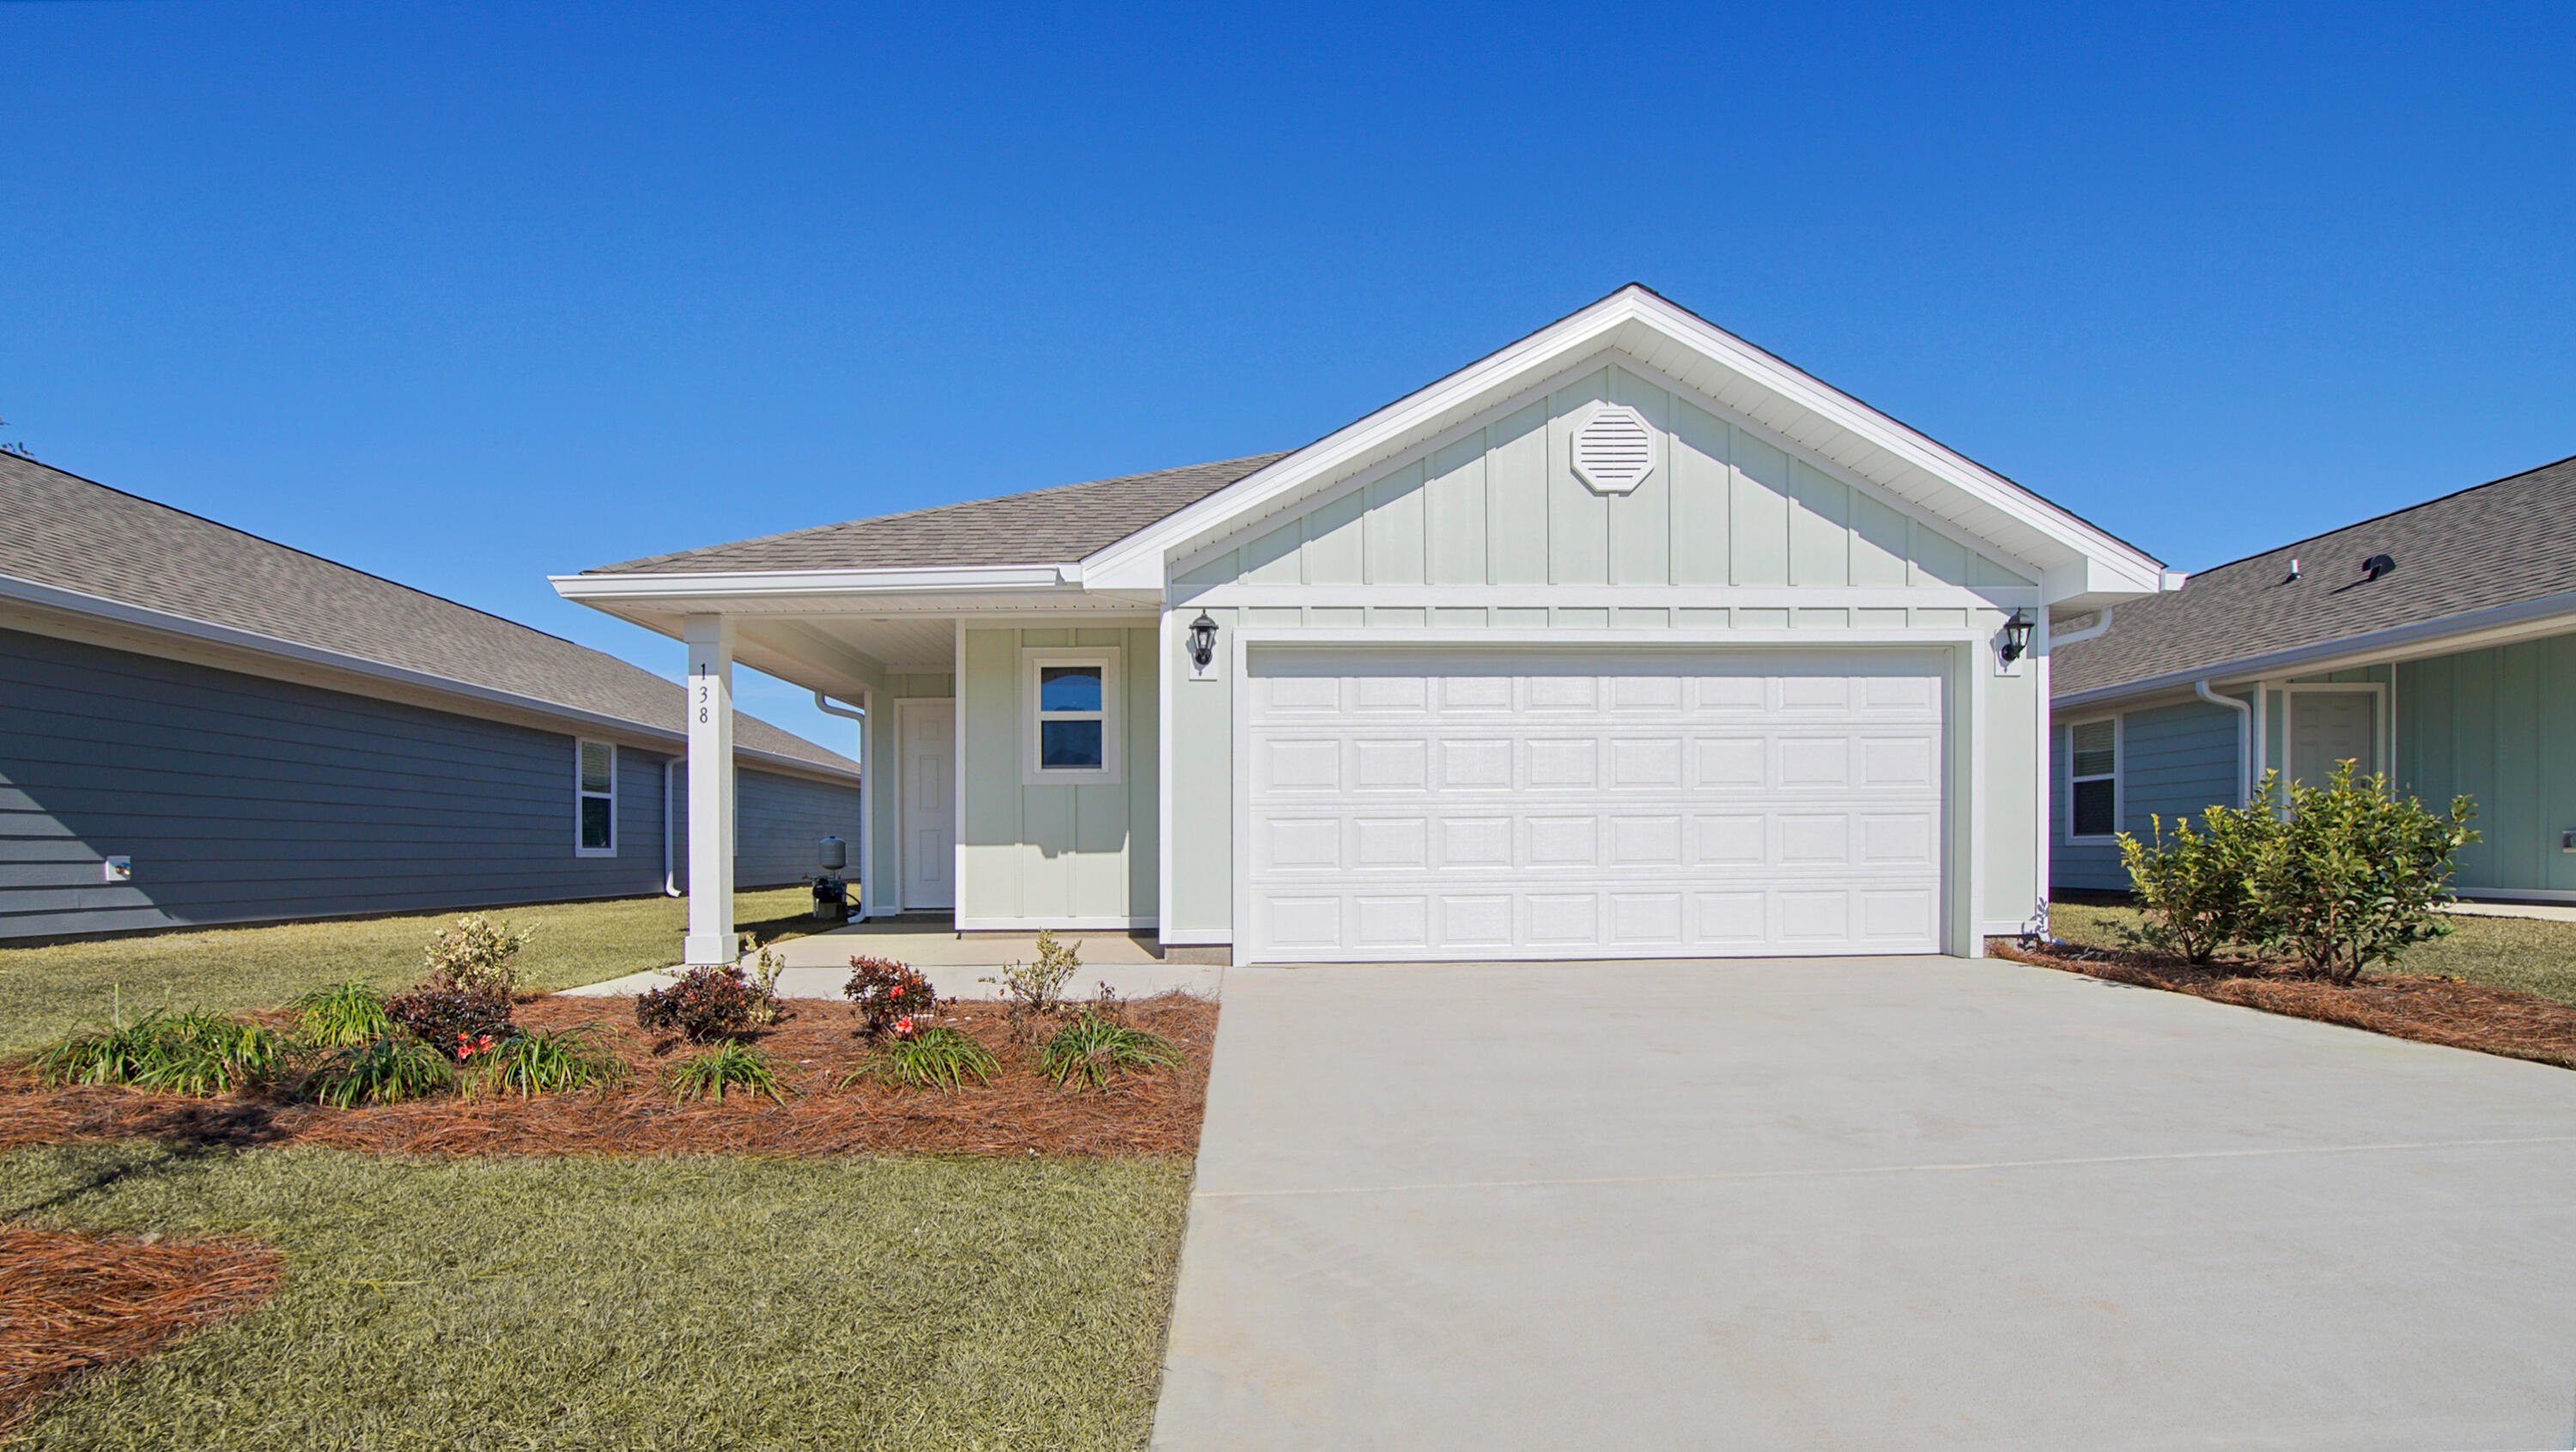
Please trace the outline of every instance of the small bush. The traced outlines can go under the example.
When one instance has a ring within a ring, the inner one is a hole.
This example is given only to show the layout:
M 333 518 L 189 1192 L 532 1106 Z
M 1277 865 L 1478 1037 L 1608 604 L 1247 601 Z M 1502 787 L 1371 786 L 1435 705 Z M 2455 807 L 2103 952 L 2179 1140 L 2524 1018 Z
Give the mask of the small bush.
M 424 1097 L 447 1090 L 455 1084 L 454 1061 L 405 1030 L 367 1042 L 343 1047 L 323 1057 L 298 1087 L 302 1096 L 333 1107 L 348 1108 L 363 1104 L 391 1104 Z
M 173 1016 L 155 1010 L 129 1022 L 118 1012 L 109 1021 L 40 1052 L 33 1061 L 40 1080 L 47 1084 L 124 1085 L 199 1096 L 227 1092 L 266 1081 L 280 1071 L 286 1059 L 285 1044 L 267 1029 L 217 1014 L 195 1013 Z
M 843 992 L 854 1002 L 862 1022 L 862 1032 L 872 1039 L 899 1031 L 909 1034 L 912 1020 L 929 1014 L 939 1006 L 933 986 L 921 973 L 899 962 L 856 955 L 849 960 L 854 971 Z
M 432 984 L 459 989 L 496 993 L 506 996 L 515 990 L 514 958 L 535 935 L 536 927 L 513 928 L 478 914 L 467 914 L 434 936 L 424 955 L 424 969 Z
M 867 1077 L 917 1088 L 955 1091 L 968 1079 L 984 1084 L 1001 1070 L 996 1057 L 972 1036 L 954 1028 L 937 1026 L 918 1031 L 893 1034 L 842 1081 L 845 1087 Z
M 770 1057 L 741 1042 L 728 1042 L 680 1061 L 667 1071 L 667 1082 L 676 1101 L 707 1098 L 721 1102 L 729 1089 L 765 1094 L 783 1105 L 786 1090 Z
M 2454 931 L 2438 910 L 2450 897 L 2449 884 L 2458 850 L 2479 837 L 2468 825 L 2475 811 L 2468 796 L 2455 797 L 2447 817 L 2434 814 L 2413 797 L 2397 798 L 2382 775 L 2356 780 L 2356 763 L 2344 761 L 2325 786 L 2291 785 L 2286 817 L 2268 837 L 2249 877 L 2256 936 L 2339 985 L 2350 985 L 2374 962 L 2395 962 L 2409 946 Z M 2264 800 L 2274 799 L 2275 777 L 2266 774 Z
M 756 935 L 746 933 L 741 939 L 744 953 L 754 956 L 755 964 L 749 980 L 762 997 L 752 1010 L 753 1023 L 760 1025 L 772 1024 L 783 1016 L 783 1006 L 775 991 L 778 979 L 785 966 L 783 956 L 770 946 L 764 945 Z
M 2155 817 L 2152 846 L 2125 832 L 2118 837 L 2123 863 L 2146 921 L 2135 936 L 2151 947 L 2181 956 L 2193 964 L 2207 964 L 2221 948 L 2251 937 L 2256 925 L 2249 880 L 2279 822 L 2268 811 L 2212 805 L 2203 811 L 2203 830 L 2196 832 L 2187 820 L 2178 820 L 2168 843 L 2160 816 Z
M 655 1032 L 677 1031 L 694 1043 L 704 1043 L 739 1033 L 778 1017 L 777 999 L 750 982 L 737 964 L 690 968 L 671 986 L 639 994 L 634 1008 L 638 1025 Z
M 451 1059 L 459 1062 L 508 1040 L 516 1031 L 511 1019 L 512 1006 L 508 996 L 495 992 L 457 988 L 432 987 L 395 997 L 384 1006 L 390 1019 Z
M 312 1047 L 334 1049 L 384 1038 L 396 1028 L 388 1013 L 386 996 L 369 983 L 354 980 L 308 991 L 293 1000 L 289 1006 L 300 1012 L 299 1038 Z
M 1038 1070 L 1069 1088 L 1078 1079 L 1094 1087 L 1104 1087 L 1111 1076 L 1119 1072 L 1172 1067 L 1181 1063 L 1181 1052 L 1166 1039 L 1086 1011 L 1046 1042 L 1037 1055 Z
M 463 1090 L 472 1096 L 515 1094 L 525 1097 L 540 1093 L 611 1085 L 625 1080 L 629 1068 L 587 1025 L 566 1030 L 522 1030 L 466 1061 L 461 1077 Z
M 1069 946 L 1058 943 L 1050 929 L 1041 929 L 1036 940 L 1037 955 L 1034 963 L 1007 965 L 999 976 L 978 980 L 1001 987 L 1009 1005 L 1008 1014 L 1022 1039 L 1035 1038 L 1041 1023 L 1059 1018 L 1065 1008 L 1064 987 L 1080 968 L 1079 941 Z

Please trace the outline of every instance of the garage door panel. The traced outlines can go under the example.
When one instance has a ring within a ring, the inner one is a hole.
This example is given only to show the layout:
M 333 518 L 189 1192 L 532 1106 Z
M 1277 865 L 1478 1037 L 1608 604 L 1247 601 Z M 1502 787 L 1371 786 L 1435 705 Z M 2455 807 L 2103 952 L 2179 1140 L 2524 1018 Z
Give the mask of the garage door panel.
M 1553 957 L 1935 950 L 1941 930 L 1943 690 L 1937 656 L 1852 652 L 1791 661 L 1777 654 L 1692 652 L 1641 663 L 1516 651 L 1443 669 L 1425 652 L 1304 653 L 1276 664 L 1257 650 L 1250 675 L 1250 957 L 1271 959 Z

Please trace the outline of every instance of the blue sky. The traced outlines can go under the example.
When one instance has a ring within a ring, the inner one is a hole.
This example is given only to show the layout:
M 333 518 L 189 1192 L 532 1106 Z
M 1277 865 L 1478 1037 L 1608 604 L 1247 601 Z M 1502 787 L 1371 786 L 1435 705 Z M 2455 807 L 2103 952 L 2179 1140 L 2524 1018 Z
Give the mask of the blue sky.
M 544 575 L 805 524 L 1297 445 L 1635 278 L 2188 569 L 2576 452 L 2576 28 L 2569 7 L 1648 7 L 1103 7 L 270 4 L 5 0 L 0 17 L 11 95 L 0 116 L 0 436 L 59 466 L 674 671 L 679 647 L 554 597 Z M 746 705 L 846 751 L 851 732 L 778 684 L 746 681 Z

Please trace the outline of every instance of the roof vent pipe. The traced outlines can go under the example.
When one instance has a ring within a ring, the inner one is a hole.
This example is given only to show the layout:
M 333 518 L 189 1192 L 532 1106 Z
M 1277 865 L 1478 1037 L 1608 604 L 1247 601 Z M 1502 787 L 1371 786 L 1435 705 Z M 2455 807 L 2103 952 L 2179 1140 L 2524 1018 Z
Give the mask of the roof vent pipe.
M 2295 557 L 2290 561 L 2288 577 L 2288 581 L 2296 581 L 2302 577 L 2302 568 L 2301 561 Z
M 2253 749 L 2252 734 L 2252 706 L 2250 702 L 2215 692 L 2209 680 L 2195 681 L 2195 692 L 2202 700 L 2234 710 L 2239 715 L 2239 809 L 2250 805 L 2253 787 L 2252 782 Z

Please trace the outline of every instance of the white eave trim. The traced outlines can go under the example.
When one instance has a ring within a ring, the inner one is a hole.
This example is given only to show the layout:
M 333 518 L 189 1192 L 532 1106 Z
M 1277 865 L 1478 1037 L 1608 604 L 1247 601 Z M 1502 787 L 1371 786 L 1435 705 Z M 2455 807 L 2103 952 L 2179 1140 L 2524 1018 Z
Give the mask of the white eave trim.
M 1634 322 L 1694 349 L 1797 407 L 1946 482 L 2025 527 L 2063 544 L 2071 556 L 2105 572 L 2138 596 L 2157 592 L 2163 573 L 2161 563 L 1986 468 L 1634 284 L 1335 432 L 1080 562 L 1083 576 L 1103 585 L 1158 588 L 1167 554 L 1320 480 L 1329 482 L 1401 449 L 1414 433 L 1438 430 L 1515 380 L 1590 350 L 1616 345 L 1618 331 Z
M 698 598 L 951 593 L 1004 590 L 1052 590 L 1081 587 L 1082 568 L 1074 563 L 977 567 L 665 573 L 580 574 L 549 576 L 549 581 L 563 598 L 584 602 L 633 602 Z
M 2268 653 L 2232 659 L 2053 697 L 2052 709 L 2070 709 L 2145 694 L 2192 688 L 2197 682 L 2244 683 L 2291 672 L 2339 668 L 2346 659 L 2371 662 L 2428 656 L 2481 647 L 2485 642 L 2463 639 L 2484 632 L 2551 633 L 2530 628 L 2568 617 L 2563 623 L 2576 627 L 2576 592 L 2561 593 Z
M 547 717 L 575 727 L 608 730 L 670 744 L 684 751 L 688 737 L 683 732 L 361 657 L 12 576 L 0 575 L 0 600 L 13 600 L 66 613 L 229 647 L 294 662 Z M 736 746 L 736 757 L 808 775 L 856 781 L 859 772 L 755 748 Z

